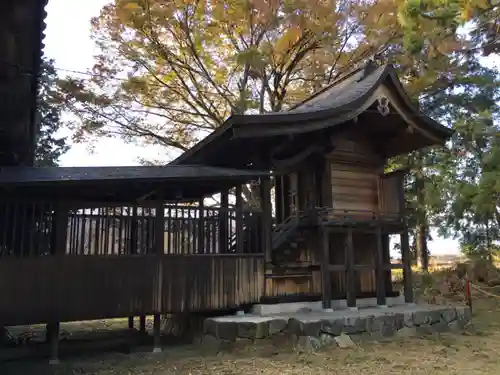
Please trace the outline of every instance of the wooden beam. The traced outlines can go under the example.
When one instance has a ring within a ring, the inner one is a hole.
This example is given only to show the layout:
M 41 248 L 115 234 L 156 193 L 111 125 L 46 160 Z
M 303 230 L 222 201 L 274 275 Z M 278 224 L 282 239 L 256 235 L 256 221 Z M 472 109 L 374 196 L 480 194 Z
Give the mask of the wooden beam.
M 158 353 L 162 351 L 161 342 L 161 318 L 160 314 L 154 314 L 153 321 L 153 338 L 154 344 L 153 349 L 153 353 Z
M 284 175 L 282 176 L 283 184 L 283 189 L 282 187 L 283 195 L 282 197 L 283 201 L 283 220 L 285 220 L 289 217 L 291 212 L 290 207 L 291 202 L 290 197 L 290 176 L 288 175 Z
M 346 281 L 347 303 L 347 307 L 356 307 L 356 283 L 355 279 L 354 258 L 353 237 L 353 233 L 352 228 L 347 228 L 347 237 L 345 249 L 346 273 Z
M 375 271 L 376 277 L 376 285 L 377 305 L 382 306 L 386 306 L 386 295 L 385 280 L 384 257 L 383 250 L 382 233 L 380 225 L 377 227 L 376 240 L 377 245 L 376 258 L 376 267 Z
M 280 170 L 294 167 L 301 163 L 314 154 L 323 152 L 324 147 L 316 144 L 313 144 L 305 149 L 300 151 L 294 155 L 286 159 L 278 159 L 272 158 L 271 161 L 274 169 Z
M 164 237 L 165 227 L 164 202 L 162 197 L 158 197 L 156 201 L 155 211 L 154 232 L 155 237 L 154 242 L 154 251 L 156 255 L 164 255 L 164 243 L 165 235 Z
M 221 209 L 219 215 L 219 253 L 227 253 L 228 251 L 229 240 L 228 235 L 228 219 L 229 197 L 229 192 L 224 190 L 221 194 Z
M 322 290 L 322 300 L 324 309 L 330 309 L 332 296 L 331 295 L 331 282 L 330 259 L 330 240 L 330 236 L 328 231 L 323 228 L 324 227 L 318 226 L 319 231 L 318 236 L 322 239 L 321 258 L 321 268 Z
M 49 337 L 50 353 L 49 364 L 54 365 L 59 364 L 59 348 L 60 322 L 52 322 L 49 324 L 47 324 L 46 328 L 48 339 Z
M 325 159 L 321 158 L 314 168 L 314 202 L 314 207 L 323 207 L 323 181 L 325 176 L 324 169 L 325 163 Z
M 139 324 L 139 331 L 144 334 L 146 333 L 146 317 L 145 315 L 141 315 L 140 317 Z
M 242 186 L 238 184 L 235 188 L 236 203 L 235 201 L 236 209 L 236 252 L 240 254 L 244 252 L 244 242 L 243 213 L 242 211 L 243 207 Z
M 156 297 L 156 304 L 155 309 L 153 329 L 154 343 L 153 352 L 161 352 L 161 322 L 160 313 L 162 312 L 163 288 L 163 263 L 162 261 L 164 253 L 165 226 L 164 203 L 163 198 L 161 193 L 159 193 L 156 201 L 154 225 L 154 252 L 157 258 L 157 272 Z
M 66 254 L 68 225 L 68 208 L 62 203 L 58 203 L 55 208 L 54 213 L 52 220 L 53 227 L 52 232 L 51 250 L 53 255 L 59 256 L 63 256 Z
M 272 233 L 271 229 L 272 225 L 272 217 L 271 196 L 270 192 L 271 184 L 269 177 L 263 177 L 260 181 L 259 189 L 262 212 L 262 247 L 265 257 L 265 263 L 268 264 L 272 262 Z
M 283 176 L 276 176 L 275 179 L 275 201 L 276 219 L 276 223 L 278 224 L 284 221 L 283 213 Z
M 138 252 L 138 206 L 134 203 L 132 210 L 131 226 L 130 228 L 131 232 L 130 237 L 130 244 L 129 242 L 130 250 L 130 254 L 137 254 Z
M 204 198 L 200 199 L 198 203 L 199 211 L 199 219 L 198 232 L 197 247 L 198 245 L 197 253 L 200 254 L 204 254 L 205 252 L 205 233 L 204 210 Z

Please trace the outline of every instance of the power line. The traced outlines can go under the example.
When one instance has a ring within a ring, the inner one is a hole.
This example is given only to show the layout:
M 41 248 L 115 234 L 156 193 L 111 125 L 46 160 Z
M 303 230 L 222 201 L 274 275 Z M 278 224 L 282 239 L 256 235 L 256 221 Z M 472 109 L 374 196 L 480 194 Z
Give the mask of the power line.
M 112 77 L 101 75 L 90 72 L 85 72 L 73 69 L 64 68 L 58 67 L 53 67 L 55 71 L 60 71 L 70 73 L 84 75 L 91 77 L 96 77 L 105 79 L 110 80 L 116 80 L 125 82 L 129 82 L 132 77 L 128 78 Z M 0 65 L 7 65 L 15 68 L 21 71 L 21 74 L 31 75 L 32 77 L 33 73 L 28 71 L 19 64 L 14 64 L 0 60 Z M 152 82 L 147 83 L 154 87 L 168 88 L 166 86 L 158 83 Z M 418 117 L 426 118 L 430 117 L 423 112 L 419 111 L 413 115 L 415 115 Z M 367 109 L 362 112 L 365 113 L 376 113 L 381 114 L 379 110 Z M 347 107 L 344 109 L 348 111 L 353 110 L 358 110 L 360 107 Z M 387 113 L 383 116 L 399 116 L 399 114 L 392 112 Z M 152 116 L 156 113 L 151 112 Z M 284 110 L 283 114 L 287 114 Z

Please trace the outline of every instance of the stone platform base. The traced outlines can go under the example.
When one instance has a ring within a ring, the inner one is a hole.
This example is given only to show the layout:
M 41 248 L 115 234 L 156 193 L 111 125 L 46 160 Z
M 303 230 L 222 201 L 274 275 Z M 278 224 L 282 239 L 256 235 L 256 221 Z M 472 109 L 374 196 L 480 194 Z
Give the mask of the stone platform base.
M 323 301 L 317 301 L 315 302 L 297 302 L 273 304 L 257 304 L 252 307 L 252 314 L 263 316 L 266 316 L 280 314 L 289 314 L 309 311 L 310 312 L 323 312 Z M 356 306 L 363 309 L 373 307 L 377 307 L 377 298 L 362 298 L 356 300 Z M 387 306 L 392 307 L 403 305 L 405 305 L 404 296 L 403 295 L 396 297 L 387 297 L 386 302 Z M 331 308 L 335 310 L 343 310 L 348 309 L 347 300 L 343 299 L 344 300 L 331 300 Z
M 328 312 L 313 311 L 288 314 L 279 314 L 264 316 L 250 314 L 209 318 L 204 323 L 204 331 L 203 344 L 211 346 L 224 345 L 241 340 L 251 341 L 269 339 L 279 335 L 286 336 L 292 340 L 296 346 L 306 350 L 318 348 L 322 346 L 334 344 L 340 347 L 346 347 L 355 346 L 357 342 L 365 339 L 380 340 L 395 336 L 407 337 L 435 332 L 458 331 L 463 330 L 470 321 L 470 313 L 467 307 L 451 307 L 431 305 L 397 305 L 399 306 L 367 308 L 357 310 L 336 310 Z

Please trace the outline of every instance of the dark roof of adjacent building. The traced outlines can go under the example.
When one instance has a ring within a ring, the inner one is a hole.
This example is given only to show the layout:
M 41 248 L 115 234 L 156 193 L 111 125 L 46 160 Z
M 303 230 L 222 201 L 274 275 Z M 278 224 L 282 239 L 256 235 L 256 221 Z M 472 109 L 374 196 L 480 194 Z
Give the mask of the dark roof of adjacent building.
M 392 65 L 375 66 L 370 63 L 366 67 L 358 69 L 344 76 L 329 86 L 300 103 L 287 110 L 273 113 L 250 115 L 233 115 L 218 129 L 173 161 L 172 164 L 199 164 L 221 165 L 216 159 L 220 160 L 217 154 L 231 155 L 232 152 L 249 152 L 255 145 L 250 146 L 252 139 L 259 139 L 259 147 L 264 148 L 271 145 L 281 136 L 305 134 L 344 124 L 358 116 L 372 99 L 374 93 L 382 84 L 396 94 L 399 100 L 408 112 L 412 113 L 415 121 L 435 138 L 443 142 L 452 134 L 451 130 L 418 111 L 401 84 Z M 428 145 L 436 144 L 435 140 L 429 141 Z
M 269 172 L 260 171 L 238 170 L 213 167 L 181 165 L 183 166 L 141 166 L 105 167 L 0 167 L 0 193 L 4 198 L 14 195 L 20 195 L 35 199 L 44 199 L 57 198 L 76 201 L 129 202 L 140 198 L 149 199 L 156 199 L 156 191 L 163 191 L 163 197 L 167 200 L 189 200 L 196 199 L 219 192 L 264 176 L 268 176 Z
M 2 120 L 0 126 L 0 165 L 32 165 L 37 133 L 36 120 L 37 86 L 41 63 L 46 15 L 45 10 L 48 0 L 1 0 L 0 5 L 0 116 Z

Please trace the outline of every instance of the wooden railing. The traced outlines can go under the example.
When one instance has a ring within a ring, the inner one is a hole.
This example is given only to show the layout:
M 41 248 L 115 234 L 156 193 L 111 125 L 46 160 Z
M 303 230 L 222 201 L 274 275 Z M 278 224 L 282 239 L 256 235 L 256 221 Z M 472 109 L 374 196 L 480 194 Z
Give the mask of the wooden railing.
M 234 308 L 244 305 L 258 302 L 262 295 L 264 263 L 263 254 L 220 254 L 216 255 L 133 255 L 111 256 L 72 256 L 28 258 L 5 258 L 0 261 L 0 323 L 6 325 L 29 324 L 55 321 L 68 321 L 119 317 L 156 313 L 170 313 L 192 311 L 209 311 Z
M 261 253 L 261 223 L 262 213 L 257 211 L 178 205 L 166 205 L 163 212 L 164 232 L 164 254 L 211 254 L 238 253 Z M 112 207 L 64 209 L 63 227 L 67 221 L 66 242 L 58 252 L 69 255 L 126 255 L 151 254 L 155 252 L 154 242 L 156 229 L 155 218 L 155 209 L 144 207 Z M 28 203 L 9 203 L 0 203 L 0 256 L 33 257 L 54 254 L 56 249 L 53 227 L 57 215 L 55 205 L 38 202 Z

